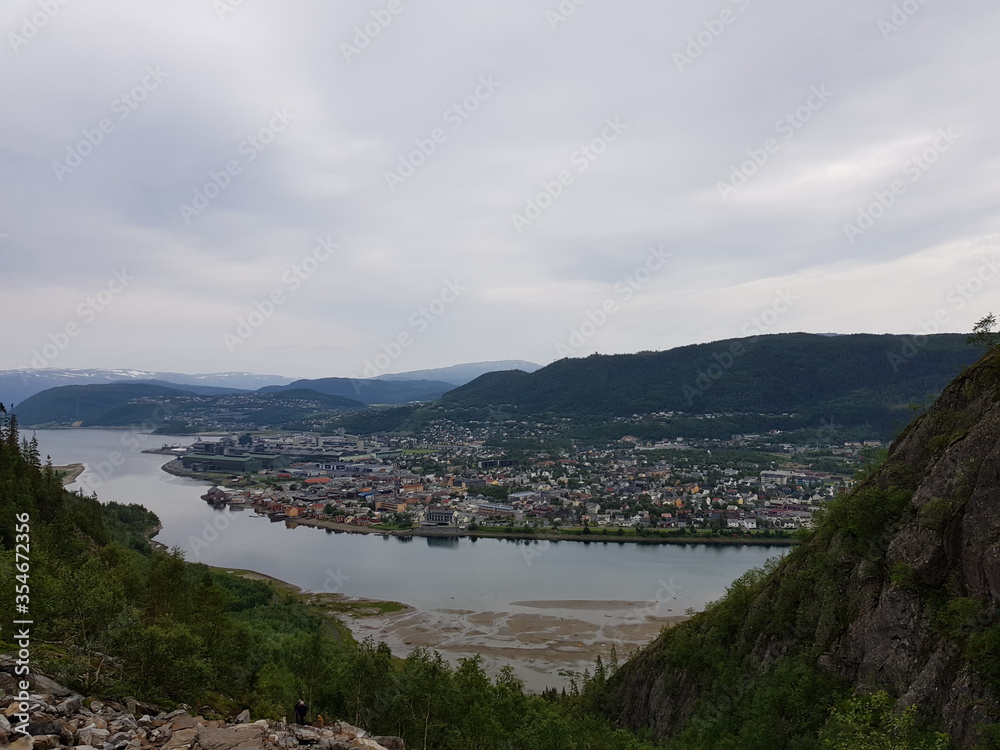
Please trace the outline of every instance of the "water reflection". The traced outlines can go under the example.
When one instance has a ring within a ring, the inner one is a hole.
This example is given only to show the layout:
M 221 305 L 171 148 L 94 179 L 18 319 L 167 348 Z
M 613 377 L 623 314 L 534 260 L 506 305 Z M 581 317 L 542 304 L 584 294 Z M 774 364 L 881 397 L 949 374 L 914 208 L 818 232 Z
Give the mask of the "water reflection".
M 460 539 L 456 537 L 440 537 L 428 536 L 426 538 L 428 547 L 432 547 L 452 549 L 458 549 L 460 546 Z

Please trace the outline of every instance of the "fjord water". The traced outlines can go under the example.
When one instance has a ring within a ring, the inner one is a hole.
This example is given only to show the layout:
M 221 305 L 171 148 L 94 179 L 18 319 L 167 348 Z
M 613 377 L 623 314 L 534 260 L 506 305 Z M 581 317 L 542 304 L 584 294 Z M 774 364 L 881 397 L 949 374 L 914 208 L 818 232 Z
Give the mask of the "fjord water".
M 167 443 L 189 444 L 194 439 L 148 435 L 124 430 L 37 430 L 42 456 L 50 455 L 55 464 L 82 463 L 88 467 L 84 480 L 68 487 L 96 493 L 101 500 L 141 504 L 158 514 L 163 528 L 156 539 L 168 547 L 180 547 L 189 561 L 224 567 L 250 569 L 311 590 L 404 602 L 420 609 L 496 610 L 522 600 L 600 600 L 663 601 L 662 614 L 681 614 L 689 607 L 697 610 L 723 594 L 726 586 L 750 568 L 761 566 L 769 557 L 783 553 L 786 548 L 753 546 L 653 545 L 594 542 L 526 543 L 489 539 L 461 539 L 403 538 L 329 532 L 301 525 L 293 529 L 246 511 L 214 510 L 200 498 L 208 486 L 205 482 L 169 475 L 160 469 L 169 457 L 140 452 Z

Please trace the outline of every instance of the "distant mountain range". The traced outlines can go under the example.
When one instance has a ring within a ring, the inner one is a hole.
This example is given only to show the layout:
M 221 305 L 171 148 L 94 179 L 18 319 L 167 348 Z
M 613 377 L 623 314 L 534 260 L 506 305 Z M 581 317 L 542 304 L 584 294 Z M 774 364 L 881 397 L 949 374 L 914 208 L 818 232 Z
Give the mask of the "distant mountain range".
M 333 416 L 327 421 L 354 431 L 410 430 L 429 420 L 447 418 L 457 422 L 539 422 L 594 440 L 632 435 L 645 439 L 682 436 L 716 437 L 781 430 L 853 430 L 872 437 L 889 437 L 912 418 L 911 405 L 930 401 L 965 367 L 978 359 L 982 352 L 967 345 L 964 335 L 946 334 L 922 337 L 862 334 L 837 336 L 797 333 L 727 340 L 657 352 L 564 359 L 530 373 L 519 370 L 489 372 L 458 388 L 443 380 L 321 378 L 267 386 L 248 393 L 201 381 L 198 385 L 181 385 L 167 381 L 50 389 L 19 404 L 16 410 L 23 425 L 57 424 L 122 425 L 132 416 L 143 416 L 149 404 L 164 398 L 182 414 L 174 421 L 190 424 L 239 424 L 226 410 L 246 416 L 247 424 L 302 425 L 313 420 L 308 408 Z M 407 409 L 364 411 L 365 407 L 410 404 Z M 465 366 L 468 373 L 495 363 Z M 444 368 L 457 378 L 462 368 Z
M 799 333 L 771 335 L 686 346 L 666 351 L 560 360 L 536 372 L 495 372 L 448 392 L 434 407 L 435 414 L 458 421 L 520 419 L 614 420 L 666 412 L 682 412 L 686 415 L 748 415 L 701 422 L 698 430 L 716 435 L 776 428 L 818 428 L 824 424 L 871 427 L 872 434 L 891 435 L 896 426 L 913 418 L 908 405 L 931 400 L 966 366 L 981 358 L 983 351 L 967 346 L 965 335 L 945 334 L 923 337 L 863 334 L 838 336 Z M 692 435 L 690 423 L 676 433 Z M 651 421 L 663 425 L 663 417 Z
M 380 380 L 423 380 L 442 381 L 457 386 L 466 384 L 486 373 L 504 371 L 518 370 L 531 373 L 539 370 L 543 366 L 523 360 L 503 360 L 497 361 L 462 364 L 442 368 L 414 371 L 397 374 L 390 374 L 379 376 Z
M 194 386 L 198 392 L 140 382 L 56 387 L 30 397 L 17 406 L 17 415 L 21 424 L 35 426 L 61 426 L 140 427 L 145 430 L 158 430 L 176 433 L 221 429 L 274 429 L 285 427 L 308 429 L 329 419 L 330 414 L 364 409 L 366 405 L 359 401 L 303 389 L 289 389 L 274 393 L 249 391 L 205 393 L 205 387 Z
M 370 405 L 402 404 L 417 401 L 434 401 L 456 386 L 446 382 L 422 380 L 403 380 L 395 381 L 375 379 L 323 378 L 312 380 L 298 380 L 286 386 L 266 386 L 260 392 L 277 393 L 291 389 L 304 389 L 357 400 Z
M 267 385 L 286 385 L 295 379 L 288 377 L 238 372 L 190 375 L 171 372 L 160 372 L 132 369 L 44 369 L 0 370 L 0 402 L 18 404 L 25 399 L 48 389 L 62 386 L 133 382 L 147 382 L 169 386 L 189 386 L 219 388 L 230 390 L 255 390 Z
M 291 377 L 240 372 L 229 372 L 191 375 L 172 372 L 161 372 L 133 369 L 47 369 L 0 370 L 0 402 L 18 404 L 29 397 L 48 389 L 62 386 L 100 384 L 127 382 L 142 382 L 169 387 L 185 386 L 182 390 L 206 395 L 242 391 L 254 391 L 269 386 L 286 386 L 292 383 L 321 382 L 300 380 Z M 538 364 L 517 360 L 505 360 L 454 365 L 449 367 L 380 376 L 377 380 L 394 381 L 434 381 L 434 385 L 413 389 L 420 399 L 435 399 L 450 388 L 467 383 L 487 372 L 518 369 L 530 372 L 540 369 Z M 351 383 L 350 391 L 343 389 L 335 394 L 369 403 L 403 403 L 415 399 L 400 395 L 392 395 L 398 391 L 362 386 L 371 394 L 372 398 L 361 398 L 356 391 L 358 384 L 367 384 L 375 381 L 342 378 L 322 380 L 340 380 Z M 403 388 L 399 393 L 408 392 Z

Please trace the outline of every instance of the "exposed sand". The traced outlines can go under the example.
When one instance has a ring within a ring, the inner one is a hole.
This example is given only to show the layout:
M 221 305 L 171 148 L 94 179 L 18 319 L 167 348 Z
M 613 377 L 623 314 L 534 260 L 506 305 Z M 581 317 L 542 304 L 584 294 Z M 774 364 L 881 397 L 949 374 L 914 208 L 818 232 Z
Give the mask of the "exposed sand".
M 508 663 L 530 691 L 539 691 L 547 687 L 562 688 L 586 669 L 592 671 L 598 653 L 607 662 L 613 644 L 622 661 L 634 650 L 655 638 L 662 629 L 685 619 L 685 615 L 672 615 L 655 602 L 599 601 L 555 601 L 513 602 L 507 612 L 478 612 L 452 609 L 414 610 L 346 622 L 359 640 L 369 636 L 387 643 L 396 655 L 404 656 L 415 647 L 421 646 L 437 650 L 453 664 L 462 658 L 481 655 L 488 673 L 495 675 Z
M 64 486 L 73 484 L 85 470 L 84 464 L 80 463 L 71 463 L 71 464 L 59 466 L 53 466 L 53 469 L 58 473 L 62 474 L 62 483 Z
M 598 611 L 625 610 L 632 610 L 654 606 L 654 602 L 638 601 L 610 600 L 591 601 L 583 600 L 535 600 L 533 601 L 520 601 L 510 602 L 514 606 L 539 609 L 553 609 Z
M 486 611 L 452 608 L 416 609 L 411 606 L 402 611 L 384 614 L 338 617 L 359 641 L 369 636 L 387 643 L 397 657 L 405 657 L 413 648 L 422 647 L 437 650 L 453 665 L 463 658 L 481 655 L 488 674 L 495 676 L 508 664 L 529 690 L 537 692 L 550 687 L 560 689 L 569 685 L 571 679 L 579 679 L 586 668 L 592 672 L 598 655 L 607 663 L 614 645 L 621 662 L 633 651 L 649 643 L 664 629 L 688 618 L 672 611 L 667 602 L 615 600 L 535 600 L 512 602 L 506 607 L 508 611 Z M 307 593 L 291 584 L 258 572 L 228 568 L 220 569 L 256 580 L 266 580 L 311 598 L 361 603 L 373 600 L 339 594 Z

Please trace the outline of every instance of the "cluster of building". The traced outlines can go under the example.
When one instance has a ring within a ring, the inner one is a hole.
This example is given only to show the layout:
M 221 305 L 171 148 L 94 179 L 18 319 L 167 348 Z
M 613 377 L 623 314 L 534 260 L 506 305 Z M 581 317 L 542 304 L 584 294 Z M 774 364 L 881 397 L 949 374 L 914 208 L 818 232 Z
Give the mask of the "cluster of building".
M 743 533 L 811 527 L 814 511 L 852 483 L 844 474 L 805 470 L 765 468 L 745 462 L 696 464 L 659 458 L 655 447 L 636 445 L 601 449 L 589 447 L 545 453 L 514 459 L 477 441 L 426 442 L 403 438 L 379 441 L 346 435 L 320 436 L 309 434 L 265 438 L 236 435 L 197 443 L 179 460 L 188 471 L 229 472 L 235 483 L 267 482 L 249 498 L 260 510 L 278 518 L 313 518 L 356 526 L 389 525 L 398 528 L 413 525 L 452 527 L 527 526 L 545 529 L 581 527 L 604 528 L 626 527 Z

